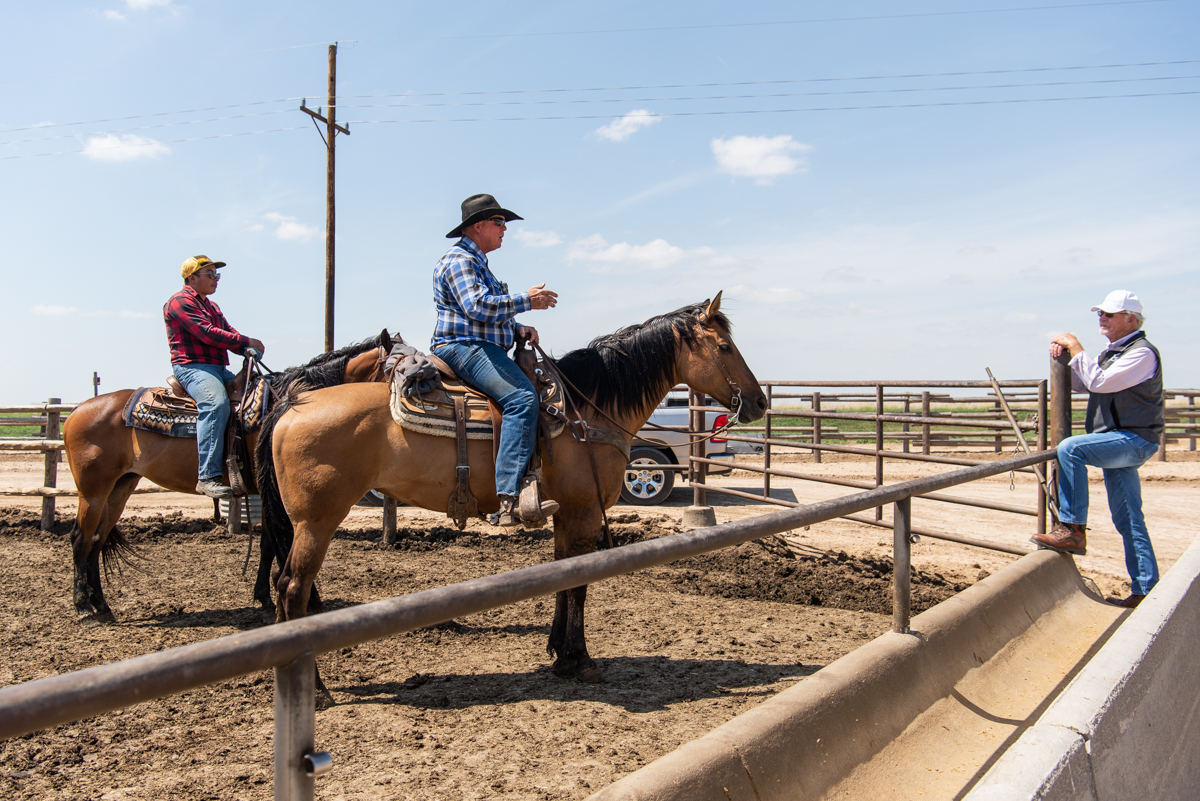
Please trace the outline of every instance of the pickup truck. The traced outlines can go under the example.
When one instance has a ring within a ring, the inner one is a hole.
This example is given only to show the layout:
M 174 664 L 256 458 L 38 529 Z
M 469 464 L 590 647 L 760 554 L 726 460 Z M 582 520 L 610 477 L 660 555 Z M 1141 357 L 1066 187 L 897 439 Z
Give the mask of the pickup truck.
M 664 466 L 687 466 L 689 457 L 688 434 L 682 431 L 663 431 L 647 426 L 642 429 L 632 444 L 629 462 L 621 493 L 621 502 L 634 505 L 655 505 L 666 501 L 674 486 L 678 472 L 686 477 L 686 471 L 664 469 Z M 649 423 L 666 426 L 688 426 L 688 394 L 672 391 L 652 414 Z M 724 438 L 713 438 L 705 441 L 705 457 L 715 459 L 730 459 L 730 465 L 708 465 L 709 475 L 731 472 L 734 450 Z M 728 411 L 710 400 L 711 411 L 705 411 L 705 431 L 709 432 L 727 423 Z

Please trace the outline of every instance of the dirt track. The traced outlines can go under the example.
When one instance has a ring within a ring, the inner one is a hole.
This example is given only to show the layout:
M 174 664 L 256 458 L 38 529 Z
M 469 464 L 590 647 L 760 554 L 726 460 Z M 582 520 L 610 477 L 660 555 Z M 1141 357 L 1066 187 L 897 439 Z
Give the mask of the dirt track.
M 593 686 L 553 677 L 544 650 L 553 600 L 539 599 L 321 657 L 318 664 L 338 703 L 318 716 L 317 743 L 335 754 L 334 773 L 318 783 L 319 798 L 580 798 L 720 724 L 890 628 L 890 533 L 851 523 L 832 522 L 794 533 L 792 550 L 757 543 L 605 582 L 589 590 L 589 645 L 608 681 Z M 75 621 L 70 599 L 69 548 L 63 537 L 74 501 L 62 501 L 58 533 L 37 531 L 37 499 L 13 499 L 0 521 L 0 684 L 19 682 L 228 634 L 262 624 L 250 601 L 252 576 L 240 575 L 247 541 L 205 521 L 212 507 L 201 499 L 149 495 L 135 497 L 125 528 L 144 556 L 143 571 L 126 570 L 107 592 L 121 625 L 85 628 Z M 260 674 L 0 744 L 0 797 L 18 799 L 270 798 L 272 678 Z M 505 540 L 480 523 L 460 535 L 431 513 L 401 509 L 404 539 L 396 550 L 378 544 L 379 511 L 359 508 L 344 522 L 319 579 L 328 608 L 360 603 L 545 561 L 551 555 L 550 533 L 542 529 Z M 1197 462 L 1171 462 L 1143 469 L 1148 514 L 1164 571 L 1190 540 Z M 1013 557 L 924 539 L 916 550 L 916 597 L 923 608 L 1011 561 Z M 928 501 L 915 503 L 916 524 L 1023 543 L 1032 529 L 1032 520 Z M 617 509 L 617 534 L 623 541 L 672 533 L 691 492 L 678 488 L 667 507 Z M 1097 524 L 1092 551 L 1079 565 L 1107 591 L 1121 590 L 1120 546 Z M 1012 493 L 1007 478 L 984 482 L 969 494 L 1029 503 L 1032 486 L 1017 475 Z M 801 500 L 844 493 L 844 488 L 777 481 L 778 491 Z M 762 506 L 714 496 L 719 520 L 762 511 Z M 844 462 L 795 468 L 844 475 L 873 474 L 870 463 Z M 26 471 L 40 475 L 39 459 L 5 461 L 3 485 L 35 484 L 11 479 Z M 1104 521 L 1103 490 L 1094 484 L 1093 520 Z M 754 480 L 736 475 L 721 482 L 746 487 Z M 887 480 L 924 474 L 920 464 Z M 161 511 L 179 506 L 181 516 L 164 518 Z

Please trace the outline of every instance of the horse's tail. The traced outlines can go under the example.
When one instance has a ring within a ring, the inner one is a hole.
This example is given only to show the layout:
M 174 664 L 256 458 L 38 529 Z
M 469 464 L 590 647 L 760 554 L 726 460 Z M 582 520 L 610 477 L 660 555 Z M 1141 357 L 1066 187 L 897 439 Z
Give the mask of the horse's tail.
M 115 525 L 109 532 L 101 548 L 101 557 L 106 579 L 110 581 L 126 567 L 142 570 L 138 560 L 142 558 L 135 548 L 127 539 L 119 527 Z
M 263 531 L 271 543 L 278 563 L 282 569 L 288 555 L 294 538 L 294 527 L 284 507 L 276 476 L 273 452 L 274 428 L 285 413 L 295 405 L 297 396 L 309 388 L 304 382 L 297 380 L 288 385 L 284 392 L 279 393 L 271 410 L 263 422 L 256 448 L 256 458 L 255 477 L 261 499 Z

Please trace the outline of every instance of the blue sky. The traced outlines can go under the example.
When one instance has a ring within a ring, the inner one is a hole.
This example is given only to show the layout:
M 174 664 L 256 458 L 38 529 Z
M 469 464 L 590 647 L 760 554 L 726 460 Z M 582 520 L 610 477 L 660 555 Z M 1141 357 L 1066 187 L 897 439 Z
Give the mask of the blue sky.
M 341 346 L 389 328 L 425 348 L 433 323 L 430 276 L 466 196 L 486 191 L 523 216 L 491 259 L 494 271 L 516 289 L 544 282 L 561 294 L 558 308 L 524 315 L 554 353 L 722 290 L 738 343 L 761 379 L 984 379 L 986 366 L 1002 379 L 1045 377 L 1049 336 L 1070 329 L 1094 352 L 1104 344 L 1089 308 L 1116 287 L 1141 295 L 1170 387 L 1200 386 L 1194 308 L 1200 301 L 1199 8 L 1189 0 L 1053 3 L 1034 0 L 724 3 L 255 3 L 110 0 L 98 3 L 17 4 L 5 10 L 0 212 L 5 244 L 2 403 L 87 398 L 95 370 L 105 390 L 160 383 L 170 370 L 160 307 L 180 285 L 179 263 L 198 252 L 229 263 L 215 299 L 240 331 L 266 341 L 266 363 L 276 368 L 306 361 L 323 349 L 325 148 L 299 101 L 325 106 L 327 44 L 338 40 L 338 116 L 352 132 L 338 138 L 336 341 Z

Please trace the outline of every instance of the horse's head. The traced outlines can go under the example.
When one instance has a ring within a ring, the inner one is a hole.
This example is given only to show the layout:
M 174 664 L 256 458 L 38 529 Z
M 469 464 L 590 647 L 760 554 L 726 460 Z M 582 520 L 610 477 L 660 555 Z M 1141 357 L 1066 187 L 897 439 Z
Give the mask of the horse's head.
M 712 301 L 706 302 L 706 307 L 697 320 L 696 343 L 688 348 L 684 355 L 683 380 L 696 391 L 707 394 L 732 411 L 737 410 L 739 423 L 755 422 L 765 415 L 767 404 L 766 398 L 755 376 L 746 363 L 732 339 L 728 318 L 720 312 L 721 292 Z

